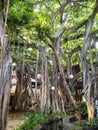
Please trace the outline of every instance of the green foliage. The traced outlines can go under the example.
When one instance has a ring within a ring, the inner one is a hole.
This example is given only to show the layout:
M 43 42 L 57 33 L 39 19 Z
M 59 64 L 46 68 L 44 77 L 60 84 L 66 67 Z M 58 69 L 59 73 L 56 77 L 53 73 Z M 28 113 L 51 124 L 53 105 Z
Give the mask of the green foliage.
M 83 120 L 82 122 L 82 126 L 88 128 L 88 127 L 92 127 L 96 126 L 97 123 L 98 125 L 98 118 L 94 118 L 88 121 L 89 120 Z
M 17 1 L 16 3 L 15 1 L 9 9 L 9 13 L 8 18 L 9 19 L 15 23 L 13 23 L 15 26 L 16 23 L 21 25 L 26 24 L 28 24 L 30 17 L 31 19 L 32 13 L 28 11 L 28 7 L 26 3 L 21 1 Z
M 58 117 L 56 118 L 68 116 L 65 114 L 67 113 L 56 112 L 58 113 L 55 113 L 51 115 L 50 116 L 54 118 L 55 118 Z
M 93 130 L 94 125 L 95 127 L 97 123 L 98 125 L 98 118 L 94 118 L 88 121 L 89 120 L 82 120 L 81 123 L 76 123 L 71 130 L 83 130 L 85 128 L 92 128 Z
M 88 114 L 87 107 L 86 103 L 82 103 L 80 106 L 80 113 L 85 116 L 86 115 Z
M 38 124 L 41 124 L 45 122 L 47 120 L 45 119 L 54 118 L 64 117 L 67 115 L 63 113 L 47 114 L 38 113 L 30 114 L 32 113 L 28 114 L 28 116 L 26 120 L 23 125 L 16 129 L 14 130 L 31 130 L 36 127 L 37 127 Z
M 75 123 L 70 130 L 83 130 L 83 126 L 80 125 L 80 123 Z
M 23 125 L 16 129 L 14 130 L 31 130 L 37 126 L 39 124 L 44 123 L 47 117 L 47 115 L 43 115 L 42 113 L 33 113 L 35 114 L 30 114 L 27 119 Z

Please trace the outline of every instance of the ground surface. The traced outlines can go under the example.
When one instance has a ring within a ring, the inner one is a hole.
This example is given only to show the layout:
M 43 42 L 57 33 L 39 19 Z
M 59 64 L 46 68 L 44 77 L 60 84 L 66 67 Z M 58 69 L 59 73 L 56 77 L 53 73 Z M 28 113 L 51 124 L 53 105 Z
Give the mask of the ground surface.
M 8 121 L 7 130 L 13 130 L 23 124 L 25 119 L 24 117 L 24 113 L 16 113 L 12 114 L 9 114 L 8 119 Z

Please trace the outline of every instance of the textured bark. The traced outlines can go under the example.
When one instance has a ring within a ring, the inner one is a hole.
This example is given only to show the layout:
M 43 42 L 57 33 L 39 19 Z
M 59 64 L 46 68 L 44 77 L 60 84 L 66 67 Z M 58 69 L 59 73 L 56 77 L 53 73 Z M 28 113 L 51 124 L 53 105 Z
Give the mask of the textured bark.
M 45 66 L 44 65 L 44 56 L 42 59 L 42 73 L 41 71 L 42 78 L 41 76 L 42 80 L 42 87 L 41 94 L 42 92 L 41 97 L 41 106 L 40 107 L 42 112 L 44 112 L 44 105 L 45 107 L 44 103 L 45 105 L 45 99 L 44 98 L 45 94 L 44 96 L 45 92 L 45 87 L 44 89 L 45 85 L 44 87 L 45 83 L 44 77 L 45 78 L 44 72 L 45 74 L 44 70 Z
M 21 78 L 22 68 L 20 64 L 17 64 L 17 77 L 18 79 L 16 91 L 15 95 L 16 107 L 17 110 L 21 110 L 22 109 L 21 98 L 22 87 L 21 82 Z
M 58 54 L 56 50 L 56 48 L 54 48 L 54 52 L 55 58 L 57 65 L 57 69 L 60 83 L 60 87 L 63 95 L 64 103 L 68 103 L 69 102 L 73 104 L 75 107 L 76 105 L 72 95 L 68 85 L 65 78 L 64 73 L 64 71 L 62 65 L 60 63 L 60 59 Z
M 55 86 L 55 90 L 51 91 L 52 95 L 51 94 L 52 98 L 51 96 L 52 100 L 52 102 L 51 100 L 52 104 L 52 111 L 53 113 L 58 112 L 65 112 L 64 105 L 64 99 L 61 97 L 63 97 L 62 94 L 60 87 L 60 85 L 58 77 L 57 64 L 55 60 L 53 62 L 53 68 L 52 72 L 53 70 L 52 77 L 53 77 L 52 80 L 52 86 Z
M 86 98 L 86 101 L 88 109 L 88 116 L 89 120 L 91 118 L 93 118 L 94 114 L 94 110 L 93 103 L 94 103 L 92 99 L 93 97 L 93 92 L 91 91 L 92 89 L 91 82 L 91 78 L 92 76 L 90 75 L 89 68 L 88 66 L 86 56 L 87 58 L 87 51 L 89 50 L 89 46 L 91 45 L 92 38 L 91 31 L 94 20 L 95 17 L 98 11 L 98 0 L 96 0 L 96 5 L 92 14 L 88 19 L 86 25 L 85 30 L 84 43 L 82 48 L 81 57 L 81 63 L 83 71 L 83 82 L 84 94 Z M 94 70 L 92 65 L 92 61 L 91 54 L 90 52 L 90 57 L 91 69 L 92 71 L 91 72 L 94 76 Z
M 0 31 L 1 45 L 2 49 L 1 56 L 1 60 L 0 67 L 1 65 L 0 72 L 0 130 L 6 130 L 7 122 L 8 111 L 9 103 L 10 94 L 11 80 L 11 60 L 9 52 L 9 44 L 8 37 L 9 36 L 5 35 L 4 30 L 4 26 L 2 13 L 0 13 Z
M 26 110 L 26 108 L 27 106 L 25 105 L 29 105 L 29 95 L 33 100 L 34 97 L 32 93 L 31 82 L 31 78 L 30 74 L 29 67 L 26 68 L 28 69 L 24 68 L 23 76 L 24 75 L 22 81 L 21 79 L 22 74 L 21 76 L 22 66 L 21 65 L 17 65 L 17 77 L 18 79 L 17 86 L 15 94 L 15 106 L 17 110 Z M 21 84 L 21 80 L 23 83 L 23 85 Z M 29 92 L 30 90 L 30 94 Z
M 48 113 L 48 111 L 50 107 L 50 98 L 49 89 L 48 76 L 48 68 L 47 57 L 45 51 L 43 53 L 42 66 L 42 89 L 41 100 L 41 104 L 40 108 L 41 106 L 41 111 L 45 113 Z
M 8 46 L 9 46 L 8 37 L 9 36 L 6 36 L 5 35 L 4 40 L 2 48 L 1 66 L 0 83 L 0 130 L 6 130 L 7 121 L 7 117 L 9 104 L 10 93 L 11 81 L 11 58 L 10 58 Z
M 58 102 L 58 85 L 59 87 L 58 82 L 58 75 L 56 62 L 54 59 L 53 64 L 54 65 L 53 72 L 52 76 L 53 74 L 53 80 L 52 78 L 53 82 L 52 80 L 52 85 L 55 86 L 55 98 L 51 101 L 55 103 L 55 105 L 53 109 L 54 110 L 56 111 L 54 112 L 61 112 Z
M 19 96 L 21 92 L 21 81 L 19 77 L 18 76 L 17 74 L 18 80 L 18 81 L 15 94 L 15 107 L 18 111 L 20 108 L 19 106 L 22 106 L 18 104 L 21 103 L 19 101 Z
M 37 83 L 38 81 L 37 80 L 38 68 L 39 54 L 39 52 L 40 51 L 36 50 L 36 68 L 35 77 L 36 81 L 35 84 L 35 97 L 34 98 L 36 102 L 37 99 Z

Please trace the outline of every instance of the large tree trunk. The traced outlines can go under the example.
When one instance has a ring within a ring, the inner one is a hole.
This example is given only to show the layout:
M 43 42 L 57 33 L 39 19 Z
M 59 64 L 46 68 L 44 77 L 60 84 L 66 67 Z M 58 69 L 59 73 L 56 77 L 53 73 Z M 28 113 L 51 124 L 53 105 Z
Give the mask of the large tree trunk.
M 0 130 L 6 130 L 7 122 L 8 111 L 9 103 L 10 94 L 11 80 L 11 60 L 8 47 L 9 47 L 9 45 L 8 36 L 4 34 L 4 29 L 2 17 L 2 14 L 0 14 L 0 35 L 2 47 L 1 59 L 1 63 L 0 78 Z
M 93 105 L 94 103 L 92 99 L 93 95 L 93 92 L 91 92 L 92 88 L 91 81 L 92 76 L 91 75 L 92 73 L 93 75 L 94 71 L 92 67 L 92 65 L 91 56 L 90 58 L 91 68 L 92 70 L 90 75 L 89 69 L 87 62 L 87 51 L 90 49 L 91 43 L 93 36 L 91 34 L 91 30 L 93 25 L 94 19 L 98 11 L 98 0 L 96 0 L 96 5 L 94 10 L 92 14 L 88 19 L 85 29 L 84 43 L 82 48 L 81 57 L 81 63 L 83 71 L 83 80 L 84 96 L 86 97 L 86 101 L 88 110 L 88 119 L 89 119 L 93 118 L 94 114 L 94 107 Z M 90 54 L 90 51 L 89 52 Z
M 23 75 L 22 75 L 21 75 L 22 69 L 23 69 L 21 65 L 16 65 L 18 66 L 17 69 L 17 77 L 18 79 L 17 86 L 15 94 L 15 101 L 16 109 L 20 111 L 22 110 L 26 110 L 26 109 L 29 104 L 29 96 L 32 97 L 33 97 L 32 93 L 31 89 L 32 91 L 31 86 L 31 79 L 29 67 L 28 65 L 27 68 L 25 66 L 24 69 Z M 24 78 L 22 80 L 21 76 Z M 30 89 L 31 95 L 29 92 Z
M 0 119 L 2 119 L 2 121 L 0 123 L 0 128 L 1 130 L 5 130 L 6 128 L 7 122 L 7 118 L 9 103 L 10 94 L 11 80 L 11 61 L 8 49 L 8 39 L 6 35 L 4 41 L 4 42 L 2 50 L 1 70 L 0 85 Z
M 60 87 L 60 85 L 58 77 L 57 64 L 55 60 L 53 62 L 53 68 L 51 76 L 52 74 L 52 86 L 56 87 L 55 88 L 55 90 L 51 90 L 51 97 L 52 101 L 51 99 L 52 107 L 52 111 L 53 113 L 58 112 L 65 112 L 64 103 L 64 101 L 62 97 L 63 97 L 62 94 Z
M 49 89 L 48 76 L 48 67 L 47 58 L 44 50 L 43 54 L 42 65 L 42 89 L 41 100 L 41 104 L 40 108 L 41 106 L 41 111 L 45 113 L 48 113 L 48 111 L 50 107 L 50 98 Z
M 52 86 L 56 87 L 55 88 L 54 92 L 53 90 L 51 91 L 52 97 L 51 96 L 52 100 L 51 103 L 52 101 L 52 106 L 53 106 L 52 110 L 55 114 L 55 112 L 60 112 L 61 111 L 59 106 L 58 105 L 58 95 L 57 90 L 58 92 L 58 85 L 59 87 L 58 82 L 58 74 L 57 69 L 56 62 L 54 59 L 53 64 L 54 65 L 53 69 L 52 78 L 53 76 L 52 81 Z
M 63 67 L 60 63 L 60 58 L 58 53 L 57 52 L 56 48 L 54 47 L 53 51 L 54 50 L 55 59 L 56 61 L 58 74 L 60 85 L 61 90 L 63 95 L 63 99 L 65 104 L 68 103 L 72 103 L 75 107 L 76 105 L 72 95 L 69 87 L 65 78 L 64 73 Z
M 18 80 L 15 94 L 15 98 L 16 106 L 16 110 L 21 110 L 22 108 L 21 99 L 22 85 L 21 86 L 22 82 L 21 84 L 21 78 L 22 74 L 21 76 L 22 71 L 22 67 L 21 64 L 17 64 L 17 76 Z

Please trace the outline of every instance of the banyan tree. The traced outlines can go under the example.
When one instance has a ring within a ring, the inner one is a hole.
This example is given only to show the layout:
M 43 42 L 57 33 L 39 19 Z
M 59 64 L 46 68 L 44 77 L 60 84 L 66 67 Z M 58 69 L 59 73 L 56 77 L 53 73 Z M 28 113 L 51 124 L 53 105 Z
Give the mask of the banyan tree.
M 17 0 L 10 1 L 10 8 L 9 5 L 9 0 L 0 0 L 0 29 L 1 47 L 1 51 L 0 90 L 0 130 L 6 130 L 7 113 L 10 94 L 11 78 L 11 63 L 9 51 L 9 37 L 10 39 L 10 50 L 13 46 L 13 50 L 11 50 L 11 55 L 12 61 L 17 64 L 17 77 L 18 81 L 15 95 L 16 109 L 25 109 L 31 99 L 31 104 L 35 104 L 39 95 L 37 95 L 37 90 L 39 89 L 40 95 L 39 108 L 43 113 L 54 112 L 66 112 L 66 105 L 77 107 L 77 102 L 74 96 L 75 88 L 81 89 L 81 98 L 84 97 L 87 105 L 88 111 L 88 119 L 93 118 L 94 114 L 94 107 L 95 101 L 98 97 L 97 69 L 98 71 L 98 51 L 97 47 L 98 31 L 98 0 L 85 1 L 77 0 L 50 0 L 52 1 L 47 0 L 43 1 L 43 0 L 38 1 L 36 0 L 27 1 Z M 33 85 L 35 85 L 35 93 L 31 92 L 30 99 L 28 90 L 33 90 Z M 35 84 L 31 85 L 31 81 L 34 77 Z M 37 79 L 37 74 L 41 75 L 41 79 Z M 42 85 L 38 89 L 38 82 Z M 79 81 L 82 85 L 80 87 Z M 8 6 L 9 8 L 9 15 L 8 12 Z M 33 109 L 36 110 L 36 107 Z M 7 34 L 8 32 L 9 36 Z
M 38 2 L 36 1 L 26 4 L 23 2 L 18 1 L 18 11 L 16 16 L 15 14 L 14 5 L 15 3 L 11 5 L 11 11 L 14 11 L 14 13 L 8 15 L 13 19 L 13 23 L 16 28 L 16 35 L 20 36 L 21 40 L 23 40 L 26 45 L 26 49 L 30 47 L 32 48 L 32 52 L 38 50 L 40 57 L 38 60 L 36 54 L 34 58 L 36 57 L 35 62 L 33 62 L 32 67 L 34 70 L 35 74 L 41 73 L 42 77 L 41 99 L 40 106 L 41 110 L 47 112 L 49 108 L 53 107 L 53 112 L 60 111 L 65 111 L 65 104 L 74 104 L 74 107 L 76 107 L 76 103 L 73 92 L 73 87 L 76 81 L 81 80 L 81 94 L 85 97 L 88 108 L 88 112 L 90 106 L 93 112 L 94 108 L 94 101 L 97 96 L 94 92 L 97 88 L 96 77 L 97 53 L 97 49 L 92 47 L 95 40 L 96 42 L 97 32 L 97 18 L 98 4 L 98 0 L 94 1 L 73 1 L 75 0 L 67 1 L 68 0 L 60 1 L 40 1 Z M 19 18 L 17 18 L 18 14 L 19 11 L 22 11 L 22 15 L 19 15 Z M 78 71 L 72 71 L 76 67 Z M 51 88 L 55 90 L 51 93 Z M 51 95 L 53 99 L 53 102 L 51 102 Z M 28 10 L 28 6 L 31 11 L 30 13 Z M 20 9 L 22 4 L 23 10 Z M 96 57 L 93 56 L 95 52 Z M 80 71 L 79 75 L 76 74 Z M 32 4 L 32 9 L 30 5 L 30 4 Z M 28 16 L 24 15 L 28 13 Z M 17 20 L 17 24 L 15 21 Z M 33 16 L 33 21 L 32 19 Z M 35 64 L 36 61 L 36 66 Z M 83 81 L 83 86 L 82 84 Z M 35 77 L 36 80 L 36 76 Z

